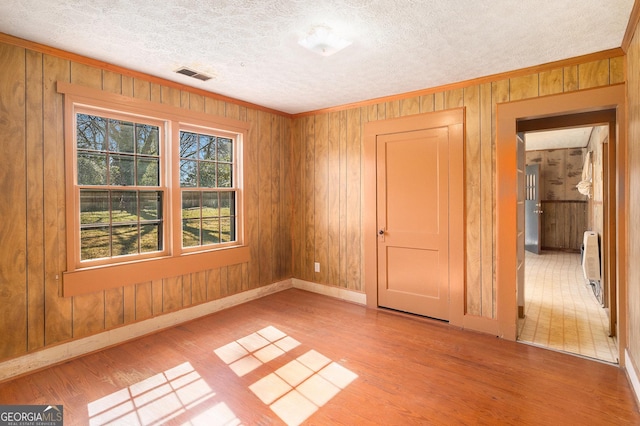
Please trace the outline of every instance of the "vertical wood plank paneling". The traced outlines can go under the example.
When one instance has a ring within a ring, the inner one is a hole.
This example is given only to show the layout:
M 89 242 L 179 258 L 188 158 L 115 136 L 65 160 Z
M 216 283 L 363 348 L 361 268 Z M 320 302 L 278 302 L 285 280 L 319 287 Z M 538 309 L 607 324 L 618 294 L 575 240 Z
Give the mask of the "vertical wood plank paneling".
M 450 109 L 464 106 L 465 98 L 465 89 L 459 88 L 460 89 L 455 89 L 444 92 L 444 109 Z
M 250 248 L 249 277 L 249 287 L 254 288 L 258 287 L 260 282 L 260 256 L 258 226 L 258 205 L 260 188 L 259 185 L 259 132 L 261 132 L 258 122 L 258 112 L 255 110 L 248 110 L 248 119 L 250 126 L 248 133 L 247 141 L 245 141 L 245 162 L 244 166 L 245 188 L 245 235 Z
M 617 84 L 625 82 L 625 73 L 624 64 L 625 66 L 624 56 L 614 58 L 609 59 L 609 71 L 610 79 L 609 84 Z
M 539 74 L 539 95 L 542 96 L 558 94 L 563 92 L 563 69 L 554 69 L 556 70 L 544 71 Z
M 445 109 L 445 96 L 444 92 L 436 92 L 438 93 L 434 93 L 434 111 L 440 111 L 444 109 Z
M 523 76 L 510 79 L 510 100 L 512 101 L 526 99 L 539 96 L 539 74 L 532 74 Z
M 314 117 L 305 118 L 304 131 L 304 144 L 305 150 L 303 183 L 304 181 L 304 240 L 305 244 L 304 251 L 304 259 L 302 267 L 303 275 L 303 279 L 313 281 L 314 277 L 313 267 L 315 252 L 315 208 L 314 204 L 315 200 L 314 186 L 315 174 L 315 140 L 314 136 L 315 132 L 314 121 Z
M 563 78 L 564 92 L 568 92 L 578 90 L 578 83 L 579 85 L 578 76 L 578 67 L 576 64 L 575 66 L 565 67 L 563 70 Z
M 178 107 L 180 106 L 180 91 L 177 89 L 172 87 L 162 86 L 161 89 L 161 101 L 162 103 Z
M 495 242 L 494 223 L 494 214 L 495 206 L 494 202 L 495 184 L 493 169 L 494 159 L 494 145 L 492 137 L 492 88 L 490 83 L 485 83 L 480 86 L 479 124 L 480 128 L 479 138 L 480 148 L 480 220 L 481 226 L 480 230 L 481 252 L 482 289 L 481 298 L 482 302 L 481 307 L 482 316 L 492 318 L 494 314 L 494 284 L 495 280 L 494 271 L 495 253 L 494 246 Z
M 192 111 L 200 112 L 204 112 L 205 110 L 205 101 L 203 96 L 198 94 L 190 93 L 189 94 L 189 109 Z
M 422 113 L 433 112 L 435 109 L 435 99 L 434 94 L 429 94 L 427 95 L 422 95 L 420 98 L 420 112 Z
M 361 167 L 361 113 L 360 109 L 352 109 L 347 112 L 347 174 L 346 179 L 347 195 L 347 223 L 346 238 L 347 242 L 346 246 L 347 264 L 347 288 L 358 291 L 362 290 L 361 275 L 362 260 L 361 255 Z
M 163 286 L 164 284 L 162 279 L 152 280 L 152 286 L 151 284 L 152 292 L 152 311 L 154 315 L 159 315 L 163 313 L 164 299 L 164 293 Z
M 155 83 L 151 83 L 151 89 L 150 98 L 152 102 L 159 103 L 161 102 L 161 87 L 160 85 Z
M 328 114 L 322 114 L 315 117 L 314 135 L 315 145 L 314 202 L 314 234 L 315 238 L 314 249 L 314 261 L 320 263 L 320 272 L 314 272 L 314 281 L 325 284 L 327 283 L 327 275 L 328 267 L 327 263 L 328 255 L 327 226 L 328 228 L 328 203 L 327 199 L 328 183 Z
M 193 305 L 202 303 L 207 301 L 207 294 L 206 271 L 198 271 L 191 274 L 192 289 L 192 301 Z
M 220 269 L 214 269 L 206 271 L 207 298 L 209 300 L 216 300 L 221 297 L 220 284 Z
M 465 130 L 465 165 L 466 187 L 465 202 L 466 224 L 466 267 L 467 307 L 468 313 L 475 315 L 482 315 L 482 269 L 481 230 L 482 226 L 481 215 L 481 156 L 480 125 L 480 94 L 478 85 L 464 88 L 464 104 L 466 108 Z
M 292 252 L 293 277 L 302 277 L 302 259 L 304 258 L 303 231 L 303 212 L 304 208 L 301 202 L 303 194 L 303 171 L 301 157 L 303 136 L 302 138 L 301 125 L 304 120 L 298 119 L 292 123 L 291 136 L 291 190 L 293 194 L 292 205 L 293 210 L 292 217 Z
M 152 282 L 143 282 L 135 285 L 135 320 L 138 321 L 149 318 L 153 316 L 153 307 L 152 286 Z
M 272 174 L 270 184 L 271 224 L 272 244 L 271 248 L 272 278 L 269 282 L 278 281 L 282 278 L 282 259 L 280 255 L 282 249 L 281 244 L 281 237 L 283 233 L 282 224 L 282 213 L 280 209 L 280 200 L 282 196 L 281 190 L 282 164 L 282 132 L 281 117 L 272 114 L 271 119 L 272 124 L 271 139 L 271 148 L 270 169 Z M 230 274 L 233 278 L 232 272 L 230 267 Z M 239 277 L 241 280 L 241 268 Z
M 492 199 L 492 223 L 495 228 L 496 225 L 496 200 L 495 196 L 496 192 L 496 176 L 497 172 L 496 167 L 496 134 L 497 130 L 495 116 L 496 118 L 497 104 L 501 103 L 509 101 L 509 89 L 510 83 L 507 79 L 491 83 L 491 88 L 492 92 L 491 99 L 492 104 L 491 121 L 492 159 L 493 157 L 492 168 L 492 180 L 494 188 Z M 493 311 L 495 316 L 496 308 L 496 301 L 497 295 L 495 275 L 495 267 L 498 260 L 495 255 L 496 239 L 496 233 L 494 227 L 493 238 L 494 255 L 493 268 L 494 277 L 493 282 Z
M 584 64 L 580 64 L 578 67 L 579 89 L 585 89 L 607 85 L 609 82 L 609 59 L 604 59 L 606 60 L 594 61 Z
M 339 114 L 339 185 L 338 189 L 339 193 L 339 233 L 340 237 L 339 248 L 339 279 L 338 284 L 342 287 L 347 287 L 348 277 L 347 271 L 348 271 L 347 261 L 348 257 L 347 250 L 347 231 L 348 227 L 347 218 L 347 170 L 348 166 L 347 155 L 347 112 L 342 110 Z M 377 105 L 372 108 L 377 119 L 378 107 Z
M 328 117 L 327 154 L 328 171 L 327 180 L 327 209 L 328 213 L 327 222 L 327 263 L 326 267 L 327 271 L 326 282 L 330 285 L 339 286 L 340 278 L 340 217 L 340 174 L 341 170 L 340 151 L 340 112 L 331 112 Z
M 135 286 L 129 286 L 123 287 L 123 320 L 124 324 L 128 324 L 133 322 L 136 320 L 135 313 Z
M 4 312 L 0 317 L 0 329 L 4 333 L 0 347 L 0 357 L 5 358 L 25 353 L 28 349 L 27 336 L 27 220 L 25 173 L 27 147 L 25 143 L 27 135 L 25 112 L 25 90 L 26 56 L 25 49 L 0 43 L 0 61 L 4 68 L 13 72 L 0 72 L 0 114 L 0 135 L 2 139 L 3 153 L 0 165 L 0 180 L 2 187 L 0 194 L 0 236 L 0 258 L 4 264 L 0 271 L 0 303 Z M 13 267 L 4 267 L 5 263 Z
M 77 338 L 97 333 L 105 329 L 105 291 L 93 293 L 73 297 L 73 337 Z M 103 84 L 102 79 L 102 73 L 101 69 L 71 62 L 71 83 L 87 86 L 92 88 L 101 89 Z
M 45 326 L 45 344 L 49 345 L 72 338 L 72 306 L 71 299 L 59 297 L 61 281 L 61 272 L 66 269 L 65 182 L 63 116 L 63 104 L 62 97 L 56 93 L 56 81 L 70 81 L 70 62 L 46 54 L 43 59 L 44 75 L 44 112 L 43 119 L 44 141 L 44 235 L 45 247 L 44 251 L 45 261 L 45 304 L 44 308 Z
M 182 275 L 182 284 L 183 282 L 182 291 L 182 307 L 186 307 L 192 305 L 192 289 L 191 274 Z
M 211 114 L 219 116 L 226 116 L 226 105 L 224 101 L 222 101 L 208 97 L 204 98 L 204 111 Z
M 282 151 L 282 165 L 280 187 L 280 192 L 281 196 L 279 200 L 281 215 L 280 223 L 281 231 L 280 236 L 281 242 L 280 253 L 282 268 L 280 280 L 292 277 L 292 228 L 293 214 L 292 179 L 293 170 L 292 165 L 292 153 L 291 134 L 290 129 L 292 121 L 288 118 L 281 117 L 281 128 L 283 133 L 281 137 Z
M 139 99 L 151 101 L 151 83 L 147 81 L 135 78 L 133 80 L 133 97 Z
M 272 150 L 271 141 L 272 124 L 270 114 L 261 111 L 258 112 L 259 128 L 258 161 L 259 187 L 258 210 L 258 231 L 259 235 L 258 239 L 259 253 L 259 284 L 264 285 L 270 283 L 272 278 L 273 270 L 271 256 L 272 258 L 272 213 L 271 182 L 273 174 L 271 167 L 271 154 Z
M 122 95 L 132 97 L 134 96 L 134 81 L 133 77 L 122 75 L 121 79 L 122 83 Z
M 103 70 L 102 73 L 103 74 L 102 79 L 102 90 L 112 93 L 118 94 L 122 94 L 122 75 L 113 71 Z
M 183 304 L 183 276 L 178 276 L 176 277 L 164 278 L 162 287 L 163 301 L 162 312 L 165 313 L 177 310 L 181 308 Z M 135 308 L 138 315 L 138 307 Z
M 394 101 L 390 101 L 386 102 L 386 110 L 385 108 L 386 114 L 386 119 L 390 119 L 400 117 L 400 101 L 398 100 L 392 100 Z
M 27 287 L 28 301 L 27 322 L 28 350 L 30 351 L 43 347 L 45 343 L 44 334 L 44 318 L 42 314 L 45 296 L 44 289 L 45 275 L 44 264 L 44 240 L 43 205 L 44 201 L 43 126 L 43 61 L 42 54 L 26 50 L 26 109 L 26 196 L 27 210 L 26 223 Z
M 413 97 L 409 98 L 400 100 L 400 115 L 403 116 L 411 115 L 420 113 L 420 97 Z

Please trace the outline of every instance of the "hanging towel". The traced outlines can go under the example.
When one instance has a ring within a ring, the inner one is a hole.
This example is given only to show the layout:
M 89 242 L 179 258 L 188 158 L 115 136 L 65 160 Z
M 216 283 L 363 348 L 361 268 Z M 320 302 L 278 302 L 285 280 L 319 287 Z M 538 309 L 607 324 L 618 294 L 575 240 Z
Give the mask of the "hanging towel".
M 578 190 L 581 194 L 586 195 L 590 198 L 592 197 L 591 191 L 592 187 L 592 172 L 591 155 L 591 151 L 588 151 L 585 157 L 582 174 L 582 180 L 576 185 Z

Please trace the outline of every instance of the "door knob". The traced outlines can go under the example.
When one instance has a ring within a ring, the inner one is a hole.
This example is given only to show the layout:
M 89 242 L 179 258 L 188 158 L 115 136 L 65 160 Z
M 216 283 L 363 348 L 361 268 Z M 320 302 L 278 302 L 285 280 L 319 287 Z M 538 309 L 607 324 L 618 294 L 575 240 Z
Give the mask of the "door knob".
M 382 229 L 381 228 L 378 232 L 379 235 L 384 235 L 385 231 Z

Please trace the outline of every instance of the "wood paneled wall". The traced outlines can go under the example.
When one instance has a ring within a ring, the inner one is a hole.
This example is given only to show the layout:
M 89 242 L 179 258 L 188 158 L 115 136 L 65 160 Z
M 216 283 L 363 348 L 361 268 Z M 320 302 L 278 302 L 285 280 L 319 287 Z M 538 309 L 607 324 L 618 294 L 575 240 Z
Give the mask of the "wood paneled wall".
M 545 250 L 558 250 L 580 252 L 583 241 L 584 233 L 588 228 L 588 205 L 586 201 L 542 201 L 541 205 L 543 213 L 542 215 L 541 248 Z
M 496 300 L 495 275 L 495 179 L 496 175 L 495 146 L 496 105 L 500 103 L 597 87 L 624 82 L 624 59 L 620 56 L 483 83 L 470 83 L 466 86 L 403 98 L 336 111 L 323 112 L 295 117 L 292 125 L 294 178 L 293 250 L 294 258 L 293 277 L 363 292 L 362 261 L 362 211 L 361 186 L 369 183 L 362 181 L 362 129 L 365 122 L 465 106 L 466 110 L 466 194 L 466 309 L 469 314 L 495 318 Z M 320 273 L 314 272 L 314 262 L 321 262 Z
M 0 303 L 2 310 L 0 317 L 0 360 L 18 356 L 60 342 L 78 338 L 282 280 L 291 277 L 291 230 L 292 212 L 291 171 L 290 118 L 199 94 L 194 91 L 182 90 L 47 54 L 0 42 L 0 135 L 3 151 L 0 162 Z M 245 179 L 245 231 L 252 258 L 248 263 L 136 284 L 70 298 L 59 297 L 61 272 L 66 268 L 63 97 L 56 92 L 55 81 L 65 81 L 127 96 L 250 122 L 250 128 L 245 147 L 248 152 Z
M 628 175 L 628 189 L 629 193 L 627 219 L 628 217 L 628 251 L 627 256 L 629 260 L 627 272 L 628 327 L 627 346 L 628 352 L 635 367 L 636 375 L 640 370 L 640 320 L 640 261 L 640 219 L 640 167 L 640 25 L 635 28 L 633 37 L 626 56 L 627 70 L 627 83 L 628 155 L 627 159 Z

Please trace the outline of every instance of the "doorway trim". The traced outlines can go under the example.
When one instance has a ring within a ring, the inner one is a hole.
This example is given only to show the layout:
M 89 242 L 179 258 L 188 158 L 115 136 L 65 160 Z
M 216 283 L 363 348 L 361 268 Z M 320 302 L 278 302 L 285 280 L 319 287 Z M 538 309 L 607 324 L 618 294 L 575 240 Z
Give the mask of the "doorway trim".
M 618 327 L 618 344 L 620 365 L 624 366 L 624 350 L 626 346 L 627 308 L 626 255 L 627 239 L 626 235 L 627 225 L 626 221 L 627 177 L 626 155 L 627 150 L 625 100 L 627 87 L 622 84 L 500 104 L 497 105 L 496 176 L 497 181 L 496 190 L 496 257 L 497 315 L 499 336 L 511 340 L 517 340 L 517 302 L 516 298 L 517 272 L 517 198 L 518 194 L 516 129 L 518 120 L 525 120 L 611 109 L 616 110 L 616 119 L 615 200 L 609 200 L 615 213 L 604 227 L 612 226 L 615 231 L 616 270 Z
M 465 232 L 464 195 L 465 191 L 464 180 L 464 126 L 465 108 L 458 108 L 449 110 L 420 114 L 385 120 L 369 122 L 364 124 L 363 153 L 363 226 L 362 230 L 364 246 L 364 281 L 368 308 L 378 308 L 377 227 L 377 136 L 382 135 L 417 130 L 447 127 L 449 132 L 450 153 L 449 162 L 449 289 L 449 323 L 456 325 L 462 325 L 464 315 L 465 273 Z

